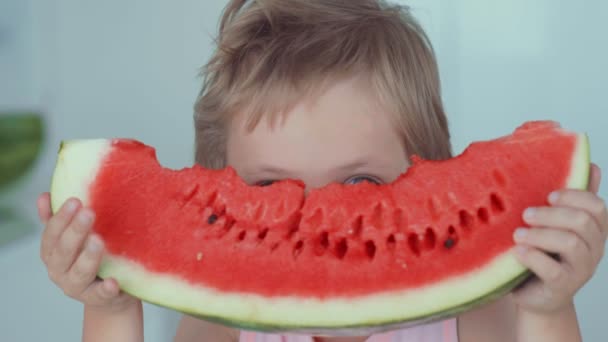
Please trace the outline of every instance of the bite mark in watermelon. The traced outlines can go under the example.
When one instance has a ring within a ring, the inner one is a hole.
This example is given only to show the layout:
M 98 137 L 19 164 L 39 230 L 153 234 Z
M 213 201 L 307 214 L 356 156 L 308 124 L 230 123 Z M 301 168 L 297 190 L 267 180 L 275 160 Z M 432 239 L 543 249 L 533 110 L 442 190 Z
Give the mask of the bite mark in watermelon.
M 461 154 L 445 161 L 428 161 L 414 156 L 412 166 L 392 183 L 383 185 L 363 184 L 352 185 L 332 184 L 305 194 L 302 182 L 287 179 L 264 187 L 246 185 L 232 168 L 210 170 L 197 166 L 172 171 L 159 165 L 153 148 L 129 139 L 74 140 L 62 144 L 52 182 L 51 197 L 54 211 L 69 197 L 77 197 L 97 213 L 94 230 L 104 241 L 107 251 L 98 276 L 116 278 L 123 290 L 146 301 L 241 328 L 269 331 L 293 330 L 299 332 L 341 334 L 371 333 L 450 317 L 502 296 L 527 278 L 530 272 L 517 262 L 512 252 L 514 230 L 524 225 L 521 214 L 529 206 L 545 205 L 548 193 L 559 188 L 585 189 L 589 171 L 589 148 L 587 135 L 562 130 L 554 121 L 527 122 L 508 136 L 472 144 Z

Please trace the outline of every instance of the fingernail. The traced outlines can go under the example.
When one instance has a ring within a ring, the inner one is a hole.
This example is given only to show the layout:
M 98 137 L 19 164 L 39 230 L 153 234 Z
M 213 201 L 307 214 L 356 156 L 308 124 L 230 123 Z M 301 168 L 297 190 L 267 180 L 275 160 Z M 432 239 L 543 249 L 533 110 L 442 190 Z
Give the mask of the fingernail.
M 516 240 L 520 241 L 524 239 L 528 232 L 527 229 L 521 228 L 517 228 L 514 234 L 515 241 Z
M 78 220 L 83 224 L 89 224 L 92 220 L 93 217 L 91 212 L 87 210 L 82 210 L 78 215 Z
M 70 199 L 66 204 L 66 208 L 68 212 L 72 213 L 73 212 L 77 209 L 77 204 L 76 200 L 72 199 Z
M 551 193 L 550 193 L 548 197 L 548 200 L 550 204 L 556 203 L 559 197 L 559 193 L 555 191 Z
M 87 246 L 88 249 L 92 252 L 96 252 L 100 250 L 101 248 L 101 241 L 96 236 L 92 235 L 89 239 Z
M 524 219 L 529 220 L 527 219 L 531 219 L 536 215 L 536 211 L 538 211 L 534 208 L 528 208 L 524 211 L 523 215 Z
M 110 294 L 114 293 L 114 287 L 112 283 L 108 281 L 104 281 L 103 286 L 105 291 Z

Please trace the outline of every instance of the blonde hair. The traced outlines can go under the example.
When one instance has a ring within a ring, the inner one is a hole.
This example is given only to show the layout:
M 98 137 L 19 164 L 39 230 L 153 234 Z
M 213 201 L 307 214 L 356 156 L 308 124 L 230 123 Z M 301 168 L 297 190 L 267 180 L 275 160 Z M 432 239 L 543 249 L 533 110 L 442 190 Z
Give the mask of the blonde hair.
M 247 115 L 249 128 L 253 128 L 263 116 L 270 116 L 285 112 L 302 98 L 324 90 L 323 86 L 338 78 L 359 75 L 369 76 L 369 87 L 386 109 L 394 114 L 404 138 L 404 144 L 409 154 L 416 154 L 429 159 L 443 159 L 451 156 L 449 130 L 440 95 L 440 82 L 434 52 L 428 38 L 407 7 L 388 4 L 380 0 L 231 0 L 225 9 L 220 23 L 216 49 L 209 62 L 202 68 L 203 85 L 195 105 L 196 162 L 208 168 L 221 168 L 226 166 L 226 152 L 227 126 L 235 113 Z

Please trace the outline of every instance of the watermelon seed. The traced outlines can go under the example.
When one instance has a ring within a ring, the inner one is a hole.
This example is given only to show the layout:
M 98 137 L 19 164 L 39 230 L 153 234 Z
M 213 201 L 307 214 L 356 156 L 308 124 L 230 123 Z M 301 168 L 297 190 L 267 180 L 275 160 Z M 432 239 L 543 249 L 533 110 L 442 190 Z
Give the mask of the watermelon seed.
M 448 228 L 448 232 L 450 235 L 454 235 L 456 232 L 455 228 L 451 225 Z
M 299 240 L 294 247 L 293 252 L 293 256 L 296 257 L 300 254 L 303 248 L 303 241 L 301 240 Z
M 218 218 L 219 217 L 215 214 L 211 214 L 208 218 L 207 222 L 211 225 L 212 224 L 216 222 Z
M 499 186 L 505 186 L 506 182 L 505 178 L 502 172 L 498 170 L 494 170 L 493 173 L 493 175 L 494 179 Z
M 373 260 L 376 252 L 376 246 L 374 242 L 375 241 L 369 240 L 365 242 L 366 253 L 367 255 L 370 260 Z
M 217 204 L 216 202 L 214 213 L 219 217 L 223 216 L 225 213 L 226 207 L 224 203 L 221 203 Z
M 460 225 L 464 228 L 471 228 L 473 222 L 473 218 L 468 212 L 464 210 L 460 210 L 459 213 Z
M 263 230 L 258 233 L 258 239 L 260 240 L 264 240 L 266 237 L 269 229 L 267 228 Z
M 477 212 L 477 216 L 481 222 L 486 223 L 489 221 L 489 214 L 487 209 L 483 207 L 480 207 Z
M 329 248 L 329 234 L 327 232 L 323 232 L 321 235 L 321 246 L 323 246 L 325 248 Z
M 433 229 L 434 228 L 428 227 L 425 232 L 424 240 L 425 244 L 425 247 L 428 249 L 433 249 L 435 246 L 436 235 Z
M 387 239 L 386 244 L 388 249 L 393 250 L 395 248 L 396 242 L 394 234 L 392 234 L 387 237 Z
M 504 211 L 504 204 L 502 200 L 497 194 L 493 193 L 490 195 L 491 207 L 494 212 L 495 212 L 499 213 Z
M 238 237 L 238 241 L 243 241 L 245 239 L 246 235 L 246 230 L 242 230 L 239 234 Z
M 199 262 L 202 258 L 203 256 L 203 253 L 202 252 L 198 252 L 197 255 L 197 257 L 196 257 Z
M 420 242 L 418 237 L 417 234 L 413 233 L 410 233 L 408 237 L 408 244 L 412 252 L 417 256 L 421 255 L 420 254 L 420 245 L 419 247 Z
M 326 233 L 328 232 L 324 232 L 319 235 L 318 244 L 316 248 L 315 247 L 315 251 L 317 255 L 322 255 L 329 247 L 329 234 Z
M 445 240 L 444 244 L 445 248 L 450 249 L 456 244 L 456 240 L 451 237 L 449 237 Z
M 335 249 L 336 256 L 340 259 L 343 259 L 346 254 L 348 250 L 348 246 L 347 241 L 345 238 L 343 238 L 336 244 Z
M 289 230 L 286 236 L 287 239 L 291 239 L 293 235 L 298 232 L 302 218 L 302 216 L 301 212 L 296 212 L 289 221 L 288 224 Z
M 298 231 L 299 229 L 297 225 L 295 225 L 291 227 L 287 235 L 287 239 L 291 239 Z
M 279 242 L 276 242 L 272 244 L 271 247 L 271 252 L 276 250 L 278 248 L 279 244 Z

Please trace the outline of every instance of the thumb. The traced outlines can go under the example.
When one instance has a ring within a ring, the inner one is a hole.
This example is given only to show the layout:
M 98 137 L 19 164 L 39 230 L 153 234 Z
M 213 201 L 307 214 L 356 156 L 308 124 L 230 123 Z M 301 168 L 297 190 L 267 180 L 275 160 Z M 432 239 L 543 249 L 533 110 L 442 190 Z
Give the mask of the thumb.
M 601 170 L 596 164 L 592 163 L 591 165 L 590 172 L 588 190 L 595 194 L 597 194 L 599 190 L 601 179 Z
M 37 206 L 40 222 L 46 225 L 48 221 L 51 217 L 52 216 L 52 212 L 50 202 L 50 193 L 46 192 L 41 194 L 40 195 L 37 200 Z

